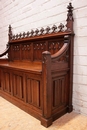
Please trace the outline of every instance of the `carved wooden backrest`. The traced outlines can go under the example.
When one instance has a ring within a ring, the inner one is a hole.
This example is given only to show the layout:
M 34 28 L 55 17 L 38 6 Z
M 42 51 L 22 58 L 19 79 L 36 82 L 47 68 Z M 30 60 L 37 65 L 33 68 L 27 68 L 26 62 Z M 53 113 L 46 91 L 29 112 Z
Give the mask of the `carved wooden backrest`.
M 37 61 L 35 60 L 39 61 L 42 60 L 42 52 L 47 51 L 48 51 L 52 54 L 54 54 L 62 47 L 64 43 L 64 39 L 62 38 L 54 38 L 56 39 L 41 40 L 37 41 L 39 40 L 33 42 L 31 41 L 26 41 L 22 42 L 22 40 L 20 43 L 16 42 L 16 43 L 10 45 L 9 56 L 9 60 L 24 60 Z
M 47 26 L 44 30 L 44 28 L 33 30 L 26 32 L 21 33 L 14 35 L 12 33 L 12 28 L 10 24 L 9 27 L 9 39 L 8 46 L 9 50 L 8 53 L 8 57 L 9 61 L 13 61 L 17 60 L 22 61 L 41 61 L 42 59 L 42 52 L 47 51 L 49 51 L 51 54 L 52 55 L 59 51 L 62 47 L 64 44 L 64 36 L 66 35 L 70 35 L 70 37 L 73 33 L 73 14 L 72 12 L 73 8 L 70 2 L 68 6 L 67 21 L 66 19 L 67 23 L 66 25 L 63 25 L 61 22 L 59 26 L 54 25 L 51 27 Z

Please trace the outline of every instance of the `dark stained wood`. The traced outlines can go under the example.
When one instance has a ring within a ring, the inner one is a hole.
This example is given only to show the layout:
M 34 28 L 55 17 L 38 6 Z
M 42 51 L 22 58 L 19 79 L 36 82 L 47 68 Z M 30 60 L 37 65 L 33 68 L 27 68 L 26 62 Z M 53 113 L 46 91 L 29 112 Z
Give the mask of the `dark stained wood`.
M 4 79 L 4 90 L 9 93 L 11 93 L 11 89 L 10 78 L 10 72 L 6 70 L 5 69 L 3 73 Z
M 53 25 L 52 27 L 46 26 L 48 27 L 29 31 L 27 33 L 25 32 L 18 34 L 13 35 L 11 25 L 9 25 L 9 29 L 8 33 L 9 39 L 8 44 L 6 50 L 2 53 L 0 54 L 0 58 L 1 57 L 6 54 L 8 54 L 8 58 L 6 59 L 0 59 L 0 95 L 30 114 L 40 120 L 42 125 L 46 127 L 49 127 L 52 123 L 55 120 L 61 116 L 68 112 L 70 112 L 73 110 L 72 101 L 72 92 L 73 70 L 73 41 L 74 37 L 73 28 L 73 8 L 70 2 L 67 8 L 68 8 L 67 21 L 66 19 L 67 23 L 66 25 L 67 29 L 65 31 L 64 28 L 65 26 L 61 23 L 60 22 L 59 26 Z
M 51 80 L 52 82 L 51 73 L 51 53 L 47 51 L 46 51 L 41 54 L 43 54 L 42 65 L 42 77 L 43 87 L 42 85 L 43 89 L 42 87 L 43 93 L 43 109 L 42 107 L 43 113 L 43 117 L 44 117 L 49 120 L 46 121 L 46 127 L 47 127 L 52 124 L 52 117 L 51 118 L 52 112 L 52 84 Z M 44 121 L 42 117 L 41 122 L 41 124 L 44 125 L 43 121 Z M 51 120 L 51 121 L 47 121 L 50 120 Z M 49 66 L 50 64 L 50 68 Z

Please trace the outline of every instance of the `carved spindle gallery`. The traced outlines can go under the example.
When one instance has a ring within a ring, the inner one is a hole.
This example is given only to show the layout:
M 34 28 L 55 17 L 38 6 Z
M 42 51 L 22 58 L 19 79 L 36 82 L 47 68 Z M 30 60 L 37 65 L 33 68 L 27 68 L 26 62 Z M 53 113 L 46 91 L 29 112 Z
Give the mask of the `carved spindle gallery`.
M 52 32 L 55 32 L 57 28 L 56 24 L 55 26 L 54 24 L 52 27 Z
M 19 37 L 20 40 L 22 36 L 22 35 L 20 32 Z
M 59 26 L 58 25 L 59 31 L 63 31 L 64 26 L 61 22 Z
M 31 35 L 32 37 L 34 33 L 34 32 L 32 29 L 30 33 Z
M 45 28 L 47 35 L 49 33 L 50 29 L 50 27 L 48 25 L 46 29 Z
M 44 28 L 42 28 L 40 29 L 41 35 L 42 35 L 44 31 Z
M 23 33 L 23 38 L 25 38 L 25 34 L 26 35 L 24 31 Z
M 30 33 L 30 32 L 28 30 L 27 35 L 28 38 Z
M 39 32 L 39 29 L 36 29 L 35 32 L 36 37 L 37 36 Z

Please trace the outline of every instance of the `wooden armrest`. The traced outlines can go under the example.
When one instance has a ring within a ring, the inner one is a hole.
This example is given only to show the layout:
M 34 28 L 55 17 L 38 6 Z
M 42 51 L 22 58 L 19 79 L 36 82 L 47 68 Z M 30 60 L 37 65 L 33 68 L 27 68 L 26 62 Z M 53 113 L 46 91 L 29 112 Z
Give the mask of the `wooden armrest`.
M 51 54 L 49 51 L 45 51 L 41 54 L 46 55 L 51 55 L 51 57 L 52 61 L 56 60 L 63 56 L 68 49 L 70 41 L 70 36 L 69 35 L 65 35 L 64 38 L 64 44 L 60 50 L 56 53 L 52 55 Z M 44 59 L 44 58 L 43 57 L 43 59 Z M 46 58 L 45 57 L 45 59 L 46 59 Z
M 61 57 L 62 55 L 63 57 L 63 55 L 67 50 L 69 46 L 70 40 L 69 35 L 65 35 L 64 40 L 64 44 L 60 50 L 56 53 L 52 55 L 51 56 L 52 60 L 55 60 Z
M 67 50 L 68 49 L 69 43 L 65 43 L 61 49 L 56 53 L 52 55 L 51 56 L 52 59 L 61 57 Z
M 8 53 L 9 48 L 8 44 L 7 47 L 1 54 L 0 52 L 0 57 L 4 56 L 5 54 L 6 56 L 7 51 Z

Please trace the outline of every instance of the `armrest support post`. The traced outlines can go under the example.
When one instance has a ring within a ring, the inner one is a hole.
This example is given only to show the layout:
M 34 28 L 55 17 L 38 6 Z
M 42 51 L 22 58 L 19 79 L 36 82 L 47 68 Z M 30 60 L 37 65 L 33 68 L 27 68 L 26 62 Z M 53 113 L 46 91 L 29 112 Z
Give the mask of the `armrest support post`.
M 47 127 L 52 124 L 52 118 L 51 120 L 52 110 L 52 88 L 51 84 L 52 86 L 51 79 L 51 56 L 50 52 L 46 51 L 42 53 L 42 78 L 43 82 L 42 80 L 43 88 L 43 117 L 41 123 Z M 46 120 L 47 118 L 48 120 L 49 121 Z

